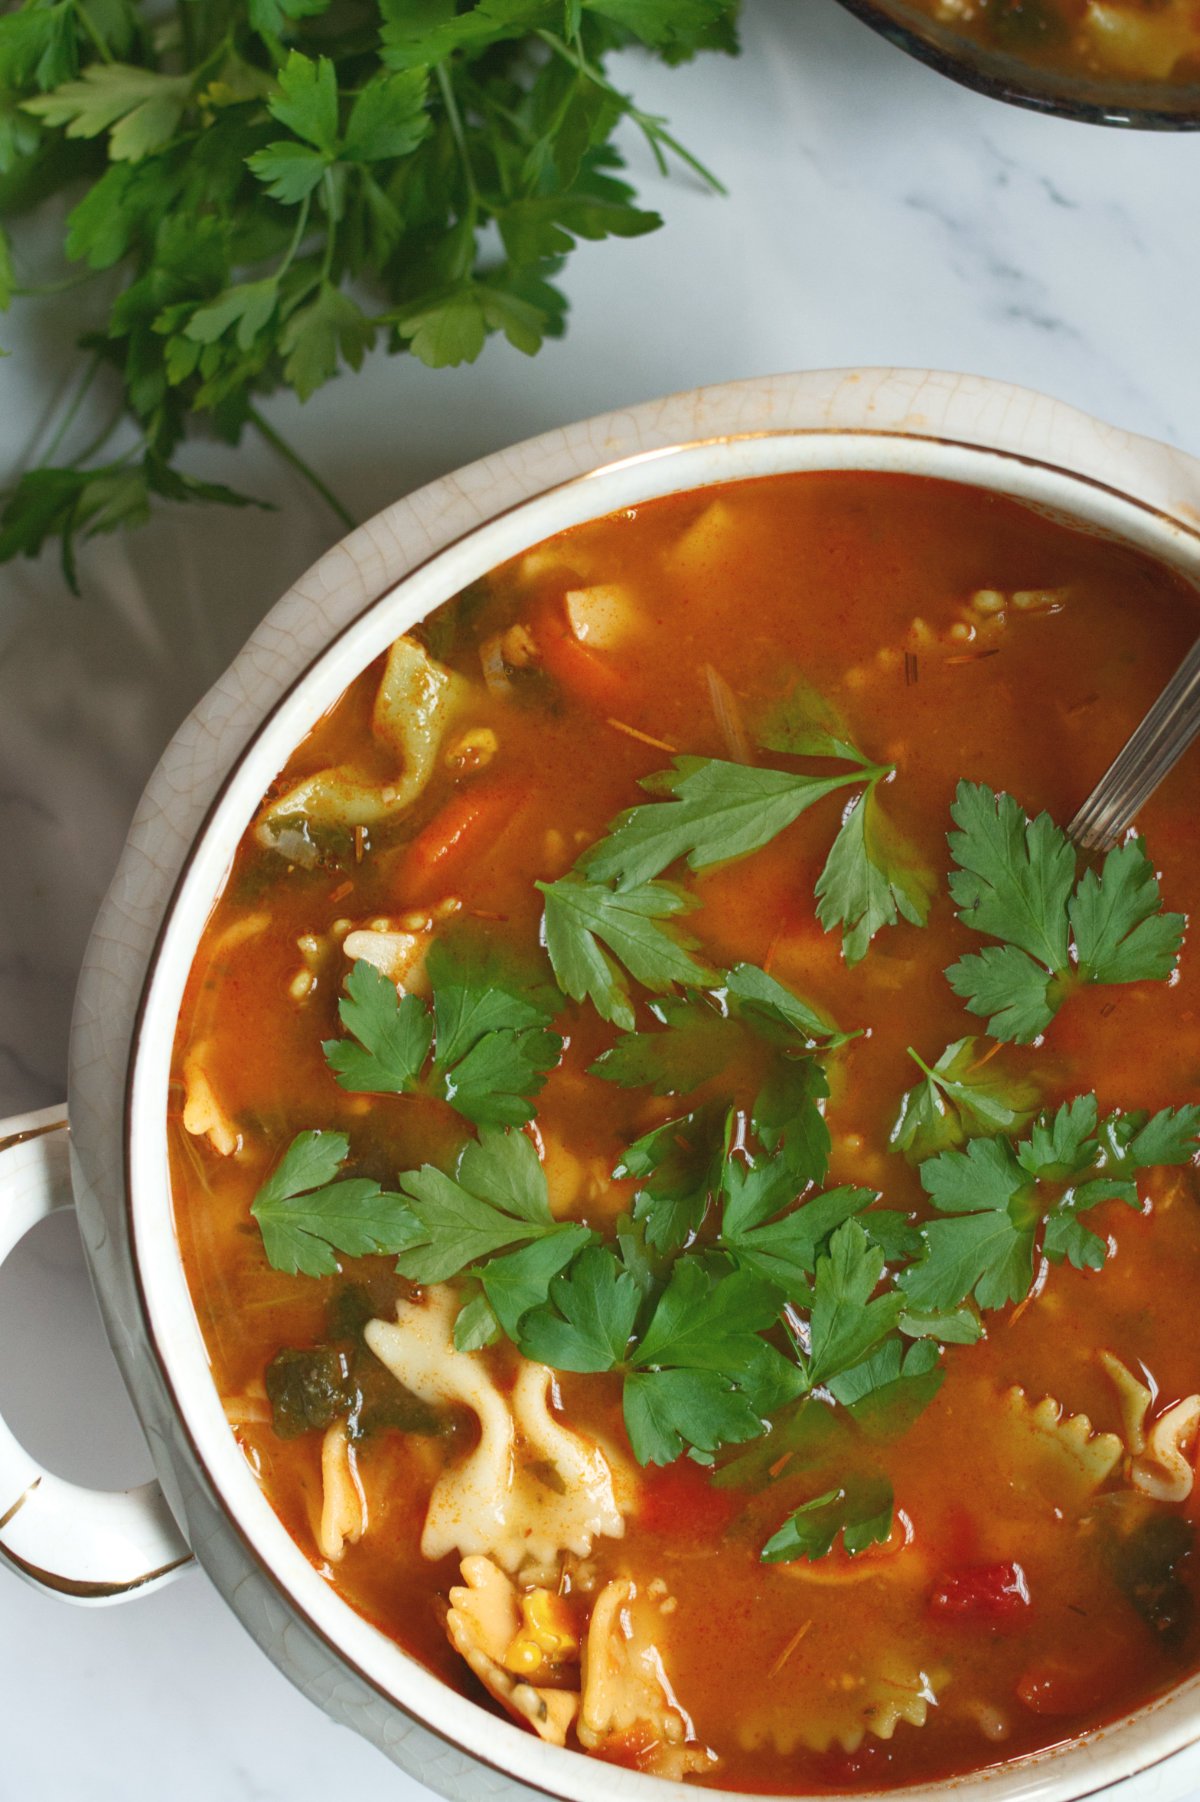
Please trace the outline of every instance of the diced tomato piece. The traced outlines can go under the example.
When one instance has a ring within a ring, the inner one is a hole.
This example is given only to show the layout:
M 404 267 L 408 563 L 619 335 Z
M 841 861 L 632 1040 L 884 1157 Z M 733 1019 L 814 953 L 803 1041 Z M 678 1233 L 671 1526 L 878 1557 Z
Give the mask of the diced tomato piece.
M 1009 1562 L 967 1568 L 948 1575 L 930 1597 L 929 1608 L 934 1616 L 947 1621 L 980 1622 L 996 1626 L 1017 1623 L 1029 1607 L 1031 1598 L 1025 1573 L 1019 1564 Z
M 640 1483 L 639 1524 L 651 1532 L 704 1537 L 721 1533 L 742 1504 L 737 1492 L 715 1488 L 708 1473 L 689 1459 L 683 1458 L 669 1466 L 647 1470 Z
M 1108 1658 L 1100 1662 L 1077 1666 L 1048 1662 L 1029 1668 L 1017 1682 L 1016 1691 L 1019 1700 L 1034 1714 L 1044 1717 L 1064 1717 L 1093 1713 L 1108 1705 L 1117 1686 L 1124 1680 L 1122 1662 Z

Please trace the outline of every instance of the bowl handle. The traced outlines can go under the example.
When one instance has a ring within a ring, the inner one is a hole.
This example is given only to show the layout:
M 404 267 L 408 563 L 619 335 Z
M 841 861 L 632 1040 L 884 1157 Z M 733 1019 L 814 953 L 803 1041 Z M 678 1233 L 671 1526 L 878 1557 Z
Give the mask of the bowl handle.
M 20 1445 L 0 1417 L 0 1556 L 32 1585 L 81 1604 L 108 1604 L 166 1583 L 192 1561 L 192 1555 L 171 1514 L 159 1485 L 154 1480 L 126 1492 L 99 1492 L 66 1481 L 41 1468 Z M 57 1106 L 0 1123 L 0 1263 L 36 1223 L 57 1210 L 73 1206 L 66 1108 Z

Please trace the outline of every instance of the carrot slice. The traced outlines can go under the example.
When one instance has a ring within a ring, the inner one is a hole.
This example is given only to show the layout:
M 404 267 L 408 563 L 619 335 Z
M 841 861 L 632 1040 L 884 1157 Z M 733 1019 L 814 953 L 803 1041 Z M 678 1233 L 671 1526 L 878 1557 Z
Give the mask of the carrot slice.
M 457 880 L 465 867 L 513 824 L 525 801 L 518 786 L 510 782 L 474 783 L 457 791 L 417 835 L 406 849 L 400 875 L 399 890 L 405 899 L 418 902 L 430 899 Z
M 590 650 L 571 633 L 561 603 L 545 608 L 536 624 L 535 633 L 543 666 L 570 696 L 604 715 L 612 714 L 626 693 L 626 682 L 615 654 Z

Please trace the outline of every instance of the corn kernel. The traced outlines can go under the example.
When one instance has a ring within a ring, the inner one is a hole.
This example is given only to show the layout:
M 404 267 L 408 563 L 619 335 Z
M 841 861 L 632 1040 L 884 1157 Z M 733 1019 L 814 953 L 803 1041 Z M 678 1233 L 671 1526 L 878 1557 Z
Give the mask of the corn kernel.
M 572 1624 L 570 1614 L 560 1597 L 545 1589 L 538 1589 L 519 1598 L 523 1625 L 510 1645 L 504 1659 L 505 1667 L 514 1674 L 527 1675 L 536 1670 L 544 1663 L 557 1664 L 575 1661 L 579 1655 L 579 1641 Z

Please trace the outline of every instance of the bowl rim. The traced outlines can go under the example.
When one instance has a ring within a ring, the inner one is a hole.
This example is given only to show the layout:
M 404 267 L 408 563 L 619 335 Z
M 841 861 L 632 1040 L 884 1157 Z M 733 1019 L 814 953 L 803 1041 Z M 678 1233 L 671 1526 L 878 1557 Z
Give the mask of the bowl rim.
M 787 425 L 754 431 L 722 433 L 635 452 L 552 483 L 486 515 L 388 583 L 325 638 L 261 716 L 224 775 L 193 834 L 159 922 L 138 995 L 132 1051 L 125 1075 L 123 1124 L 125 1221 L 143 1333 L 179 1426 L 227 1525 L 291 1611 L 317 1636 L 337 1660 L 395 1708 L 412 1713 L 418 1704 L 349 1652 L 344 1639 L 330 1632 L 263 1550 L 258 1534 L 249 1531 L 204 1449 L 176 1379 L 173 1350 L 148 1275 L 146 1218 L 137 1198 L 143 1161 L 140 1139 L 148 1022 L 166 966 L 178 971 L 181 988 L 197 944 L 193 938 L 186 961 L 171 942 L 182 899 L 214 837 L 229 829 L 222 816 L 241 786 L 255 787 L 255 806 L 266 784 L 247 779 L 296 703 L 323 670 L 336 672 L 349 642 L 357 670 L 378 651 L 360 651 L 368 624 L 387 625 L 393 612 L 405 612 L 408 592 L 426 579 L 440 581 L 444 565 L 453 568 L 456 553 L 494 536 L 495 528 L 538 516 L 555 497 L 587 497 L 594 488 L 651 467 L 678 467 L 680 458 L 707 452 L 737 458 L 725 447 L 788 443 L 911 446 L 917 461 L 945 456 L 968 458 L 981 474 L 989 463 L 1022 471 L 1030 481 L 1061 486 L 1116 505 L 1118 512 L 1142 523 L 1147 536 L 1162 540 L 1150 552 L 1171 563 L 1166 544 L 1196 559 L 1192 575 L 1200 581 L 1200 528 L 1161 506 L 1085 471 L 1017 450 L 931 432 L 877 427 Z M 481 1748 L 477 1736 L 449 1728 L 423 1710 L 420 1723 L 452 1747 L 540 1794 L 562 1799 L 582 1794 L 569 1780 L 572 1771 L 587 1777 L 587 1797 L 655 1798 L 695 1794 L 686 1786 L 603 1765 L 572 1751 L 563 1787 L 540 1764 L 559 1765 L 565 1754 L 463 1697 L 400 1648 L 407 1688 L 435 1689 L 500 1746 L 494 1754 Z M 898 1792 L 916 1802 L 986 1781 L 991 1793 L 1034 1800 L 1055 1783 L 1047 1767 L 1084 1755 L 1135 1723 L 1152 1718 L 1190 1686 L 1200 1690 L 1198 1676 L 1075 1742 L 930 1785 L 908 1787 Z M 1170 1744 L 1135 1766 L 1102 1773 L 1099 1782 L 1070 1788 L 1071 1797 L 1092 1796 L 1158 1764 L 1200 1740 L 1200 1717 L 1189 1732 L 1170 1735 Z M 335 1596 L 344 1621 L 367 1624 L 317 1573 L 273 1514 L 276 1528 L 326 1595 Z M 755 474 L 726 470 L 701 481 L 675 483 L 653 493 L 697 492 L 712 486 L 755 479 Z M 540 528 L 500 559 L 489 553 L 481 567 L 486 570 L 553 534 Z M 883 468 L 851 458 L 833 465 L 824 459 L 805 466 L 813 470 Z M 911 469 L 916 474 L 986 489 L 1003 485 Z M 1017 495 L 1080 522 L 1083 513 L 1030 495 Z M 581 511 L 577 523 L 604 516 L 622 503 L 609 501 Z M 425 616 L 436 600 L 410 611 L 407 623 L 394 628 L 384 643 Z M 229 1448 L 247 1484 L 261 1496 L 225 1425 Z M 708 1790 L 716 1802 L 733 1802 L 745 1792 Z M 226 866 L 248 818 L 228 842 Z M 175 1263 L 186 1294 L 186 1279 L 176 1243 Z M 163 1213 L 174 1242 L 169 1193 Z M 204 1381 L 218 1407 L 216 1387 L 205 1373 Z M 341 693 L 352 676 L 342 674 L 334 693 Z M 462 586 L 458 581 L 445 589 L 445 598 Z M 219 884 L 208 893 L 208 907 L 219 892 Z M 165 1110 L 159 1112 L 165 1147 Z M 167 1009 L 173 1025 L 178 1007 Z
M 993 51 L 930 17 L 912 14 L 910 0 L 838 0 L 843 8 L 892 44 L 940 74 L 984 96 L 1060 119 L 1115 128 L 1160 132 L 1200 130 L 1200 81 L 1180 85 L 1115 78 L 1111 84 L 1044 68 L 1003 51 Z M 1165 98 L 1174 92 L 1181 97 L 1173 106 Z M 899 16 L 897 5 L 905 7 L 905 16 Z M 1101 98 L 1100 87 L 1107 89 L 1108 98 Z

